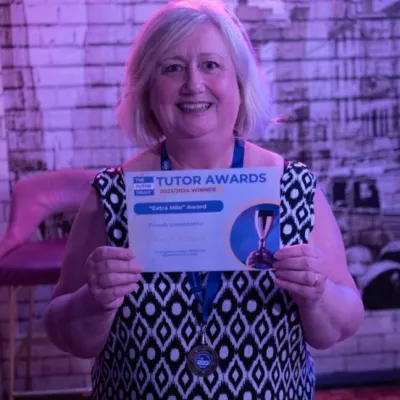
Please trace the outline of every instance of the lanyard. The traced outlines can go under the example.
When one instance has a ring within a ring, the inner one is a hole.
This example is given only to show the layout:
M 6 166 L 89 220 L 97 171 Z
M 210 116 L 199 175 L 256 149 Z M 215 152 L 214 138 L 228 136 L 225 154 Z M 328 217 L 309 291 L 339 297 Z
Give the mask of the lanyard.
M 211 313 L 212 305 L 219 290 L 221 280 L 222 272 L 218 271 L 213 271 L 208 274 L 203 290 L 203 285 L 199 272 L 188 272 L 187 277 L 193 293 L 196 299 L 202 306 L 202 323 L 203 329 L 207 323 L 208 318 Z M 235 138 L 235 144 L 231 168 L 243 168 L 244 160 L 244 144 L 242 140 Z M 172 170 L 172 166 L 171 161 L 167 153 L 165 143 L 164 143 L 161 150 L 161 171 L 168 171 Z

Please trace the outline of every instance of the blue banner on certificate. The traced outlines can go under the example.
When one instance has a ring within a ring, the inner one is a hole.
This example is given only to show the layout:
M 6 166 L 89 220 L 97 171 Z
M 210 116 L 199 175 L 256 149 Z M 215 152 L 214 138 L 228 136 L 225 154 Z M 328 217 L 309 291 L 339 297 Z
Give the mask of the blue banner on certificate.
M 127 200 L 127 212 L 130 247 L 146 272 L 214 271 L 255 270 L 268 269 L 271 265 L 273 253 L 280 247 L 279 211 L 280 199 L 280 177 L 281 171 L 277 168 L 265 168 L 256 168 L 208 170 L 137 172 L 125 172 L 125 177 Z

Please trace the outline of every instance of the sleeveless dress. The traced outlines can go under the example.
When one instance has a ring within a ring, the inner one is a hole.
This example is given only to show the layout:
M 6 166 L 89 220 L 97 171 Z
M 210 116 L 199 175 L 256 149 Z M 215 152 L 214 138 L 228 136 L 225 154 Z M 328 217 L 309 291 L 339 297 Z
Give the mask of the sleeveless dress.
M 185 273 L 144 273 L 137 290 L 127 296 L 116 314 L 107 343 L 95 361 L 92 372 L 93 400 L 137 400 L 209 400 L 266 400 L 313 399 L 315 384 L 314 366 L 303 335 L 298 309 L 287 292 L 275 287 L 272 273 L 268 271 L 223 272 L 221 287 L 214 302 L 206 329 L 208 342 L 216 351 L 219 357 L 219 366 L 216 372 L 204 378 L 193 375 L 186 362 L 187 353 L 201 342 L 200 331 L 201 317 Z M 314 196 L 316 184 L 315 178 L 305 165 L 297 162 L 286 163 L 281 180 L 280 228 L 282 246 L 306 243 L 314 222 Z M 106 168 L 94 178 L 93 185 L 104 206 L 105 220 L 110 246 L 128 247 L 128 241 L 124 176 L 122 168 Z

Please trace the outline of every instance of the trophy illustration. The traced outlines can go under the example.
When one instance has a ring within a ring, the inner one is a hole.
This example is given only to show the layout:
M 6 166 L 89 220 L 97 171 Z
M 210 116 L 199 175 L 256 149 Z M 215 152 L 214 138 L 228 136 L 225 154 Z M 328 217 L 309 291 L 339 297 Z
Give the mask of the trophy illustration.
M 264 270 L 270 268 L 272 261 L 272 253 L 267 249 L 265 245 L 267 236 L 273 220 L 274 212 L 270 210 L 256 210 L 254 215 L 255 219 L 255 227 L 258 234 L 259 240 L 259 248 L 251 253 L 248 257 L 246 261 L 247 266 L 258 269 L 262 269 Z

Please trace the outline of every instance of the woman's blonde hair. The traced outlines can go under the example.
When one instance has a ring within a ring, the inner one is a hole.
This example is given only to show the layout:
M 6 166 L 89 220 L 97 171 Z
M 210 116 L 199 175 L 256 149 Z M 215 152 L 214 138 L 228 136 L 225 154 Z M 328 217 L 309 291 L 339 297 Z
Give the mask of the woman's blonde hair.
M 122 90 L 122 95 L 117 108 L 117 115 L 120 126 L 136 143 L 141 148 L 163 140 L 164 136 L 162 130 L 150 108 L 149 101 L 150 81 L 160 57 L 169 49 L 175 46 L 194 31 L 200 25 L 209 22 L 213 23 L 219 30 L 229 49 L 236 71 L 241 99 L 241 103 L 235 127 L 235 134 L 241 137 L 257 135 L 264 133 L 269 119 L 267 99 L 267 89 L 262 80 L 262 75 L 256 59 L 253 47 L 243 26 L 236 16 L 219 0 L 173 0 L 156 12 L 144 26 L 133 44 L 127 61 L 125 78 Z

